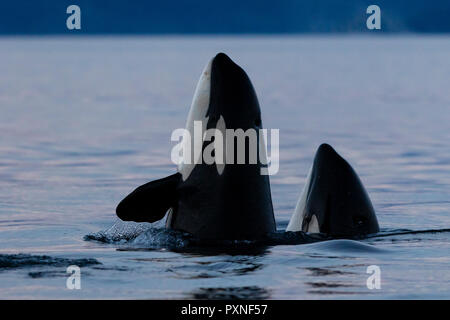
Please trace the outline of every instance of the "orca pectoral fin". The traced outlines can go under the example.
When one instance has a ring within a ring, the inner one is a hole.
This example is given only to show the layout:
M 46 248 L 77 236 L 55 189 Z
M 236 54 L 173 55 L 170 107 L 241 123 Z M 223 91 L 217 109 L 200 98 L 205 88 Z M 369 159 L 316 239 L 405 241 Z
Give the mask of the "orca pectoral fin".
M 150 182 L 141 186 L 136 189 L 120 202 L 116 209 L 116 213 L 119 218 L 124 221 L 147 222 L 151 223 L 162 219 L 166 213 L 176 202 L 176 189 L 181 178 L 181 174 L 177 173 L 168 177 Z

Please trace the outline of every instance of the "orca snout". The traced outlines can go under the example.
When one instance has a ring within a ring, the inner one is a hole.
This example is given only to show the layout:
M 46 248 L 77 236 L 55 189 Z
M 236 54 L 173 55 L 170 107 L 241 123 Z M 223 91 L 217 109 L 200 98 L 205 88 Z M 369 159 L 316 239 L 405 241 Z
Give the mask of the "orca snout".
M 376 216 L 370 198 L 357 174 L 348 162 L 343 158 L 329 145 L 325 143 L 320 145 L 317 151 L 304 188 L 286 231 L 300 231 L 316 233 L 325 233 L 332 236 L 353 236 L 379 232 L 379 228 Z
M 218 68 L 224 68 L 224 69 L 232 67 L 237 66 L 231 59 L 229 56 L 222 52 L 221 52 L 217 54 L 216 55 L 213 59 L 213 65 Z
M 259 105 L 255 90 L 248 76 L 245 71 L 224 53 L 218 53 L 213 59 L 211 63 L 211 74 L 210 101 L 207 115 L 213 119 L 224 118 L 227 128 L 240 128 L 245 129 L 261 126 L 261 114 Z
M 244 70 L 238 65 L 226 54 L 221 52 L 214 57 L 211 62 L 211 71 L 213 76 L 212 83 L 212 88 L 220 89 L 235 88 L 241 81 L 245 82 L 250 81 L 248 80 Z
M 316 154 L 317 156 L 336 157 L 340 157 L 338 153 L 336 152 L 332 146 L 326 143 L 322 143 L 317 150 Z

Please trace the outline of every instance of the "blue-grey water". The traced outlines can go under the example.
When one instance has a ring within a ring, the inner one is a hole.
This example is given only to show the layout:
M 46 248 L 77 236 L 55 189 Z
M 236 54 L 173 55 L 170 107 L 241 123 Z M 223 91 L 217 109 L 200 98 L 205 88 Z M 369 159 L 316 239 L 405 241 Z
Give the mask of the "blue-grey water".
M 182 240 L 163 231 L 160 225 L 125 225 L 116 221 L 115 208 L 119 201 L 138 185 L 174 173 L 175 167 L 170 160 L 172 130 L 184 127 L 196 83 L 206 62 L 219 51 L 226 52 L 247 71 L 259 96 L 265 128 L 280 128 L 280 171 L 270 178 L 278 230 L 286 227 L 319 144 L 327 141 L 354 166 L 369 192 L 383 233 L 398 229 L 423 230 L 450 228 L 450 38 L 445 36 L 363 37 L 203 37 L 0 38 L 0 298 L 238 298 L 309 299 L 450 298 L 450 232 L 390 236 L 360 240 L 335 240 L 303 245 L 277 246 L 232 251 L 188 250 Z M 66 267 L 73 264 L 81 266 L 81 290 L 66 289 Z M 370 290 L 366 285 L 368 265 L 380 266 L 381 288 Z M 85 235 L 102 232 L 108 242 L 83 240 Z M 137 239 L 126 241 L 130 235 L 137 235 Z

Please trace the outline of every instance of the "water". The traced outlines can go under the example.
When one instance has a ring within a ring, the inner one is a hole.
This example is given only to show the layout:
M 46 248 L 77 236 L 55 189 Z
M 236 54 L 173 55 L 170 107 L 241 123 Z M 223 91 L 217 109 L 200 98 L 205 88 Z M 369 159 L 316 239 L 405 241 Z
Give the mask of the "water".
M 371 196 L 383 234 L 399 229 L 421 230 L 450 228 L 450 92 L 448 88 L 450 69 L 450 42 L 448 37 L 306 37 L 144 38 L 0 38 L 0 298 L 261 298 L 280 299 L 365 298 L 450 298 L 450 232 L 390 236 L 361 240 L 335 240 L 309 244 L 258 247 L 247 244 L 219 250 L 185 247 L 182 239 L 160 229 L 160 223 L 138 236 L 135 228 L 116 225 L 105 236 L 119 236 L 109 243 L 82 240 L 85 235 L 108 229 L 115 224 L 115 207 L 122 198 L 138 185 L 173 173 L 175 169 L 170 160 L 172 130 L 184 126 L 196 82 L 205 63 L 217 52 L 224 51 L 247 71 L 259 96 L 265 128 L 280 128 L 280 172 L 271 178 L 274 207 L 279 230 L 286 227 L 319 143 L 328 142 L 354 166 Z M 82 290 L 66 290 L 66 267 L 71 264 L 81 265 Z M 368 265 L 378 265 L 381 269 L 381 290 L 369 290 L 366 285 Z

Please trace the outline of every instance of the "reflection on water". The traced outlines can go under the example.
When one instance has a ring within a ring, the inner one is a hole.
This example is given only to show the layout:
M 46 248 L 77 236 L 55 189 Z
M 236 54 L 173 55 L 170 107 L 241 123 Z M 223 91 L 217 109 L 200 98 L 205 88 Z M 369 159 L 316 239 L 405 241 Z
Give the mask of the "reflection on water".
M 264 264 L 259 261 L 263 260 L 253 257 L 248 257 L 244 256 L 234 257 L 223 256 L 217 260 L 211 261 L 206 261 L 202 260 L 190 262 L 180 265 L 167 266 L 166 272 L 171 273 L 173 277 L 185 279 L 208 278 L 221 278 L 231 276 L 244 276 L 259 271 L 264 268 Z
M 308 293 L 316 295 L 334 295 L 338 296 L 343 295 L 357 295 L 361 297 L 359 298 L 367 298 L 363 296 L 371 293 L 367 291 L 355 291 L 347 290 L 343 291 L 331 290 L 309 290 Z M 356 297 L 351 297 L 354 298 Z
M 337 270 L 336 270 L 333 268 L 327 268 L 309 267 L 305 268 L 305 269 L 311 272 L 311 276 L 321 276 L 336 275 L 349 274 L 353 274 L 352 272 Z
M 310 272 L 305 278 L 305 285 L 309 287 L 308 293 L 313 294 L 322 295 L 345 294 L 366 294 L 370 293 L 362 286 L 362 283 L 354 283 L 356 272 L 349 270 L 360 267 L 365 267 L 368 265 L 360 264 L 344 265 L 340 265 L 327 267 L 307 267 L 304 269 Z
M 266 289 L 255 286 L 250 286 L 248 287 L 235 287 L 213 288 L 199 288 L 187 294 L 187 299 L 217 300 L 233 300 L 252 299 L 257 300 L 270 298 L 270 291 Z
M 248 248 L 216 248 L 208 247 L 204 248 L 200 247 L 189 247 L 182 250 L 176 249 L 169 249 L 173 252 L 178 254 L 174 256 L 165 258 L 134 258 L 131 260 L 143 263 L 148 263 L 153 265 L 158 264 L 163 268 L 167 277 L 181 279 L 193 279 L 222 278 L 232 276 L 245 276 L 258 271 L 265 267 L 264 262 L 264 256 L 270 252 L 266 248 L 256 247 L 252 249 Z M 148 252 L 165 250 L 165 248 L 144 249 L 140 248 L 135 249 L 131 248 L 119 250 L 130 252 L 137 251 L 141 252 L 148 251 Z

